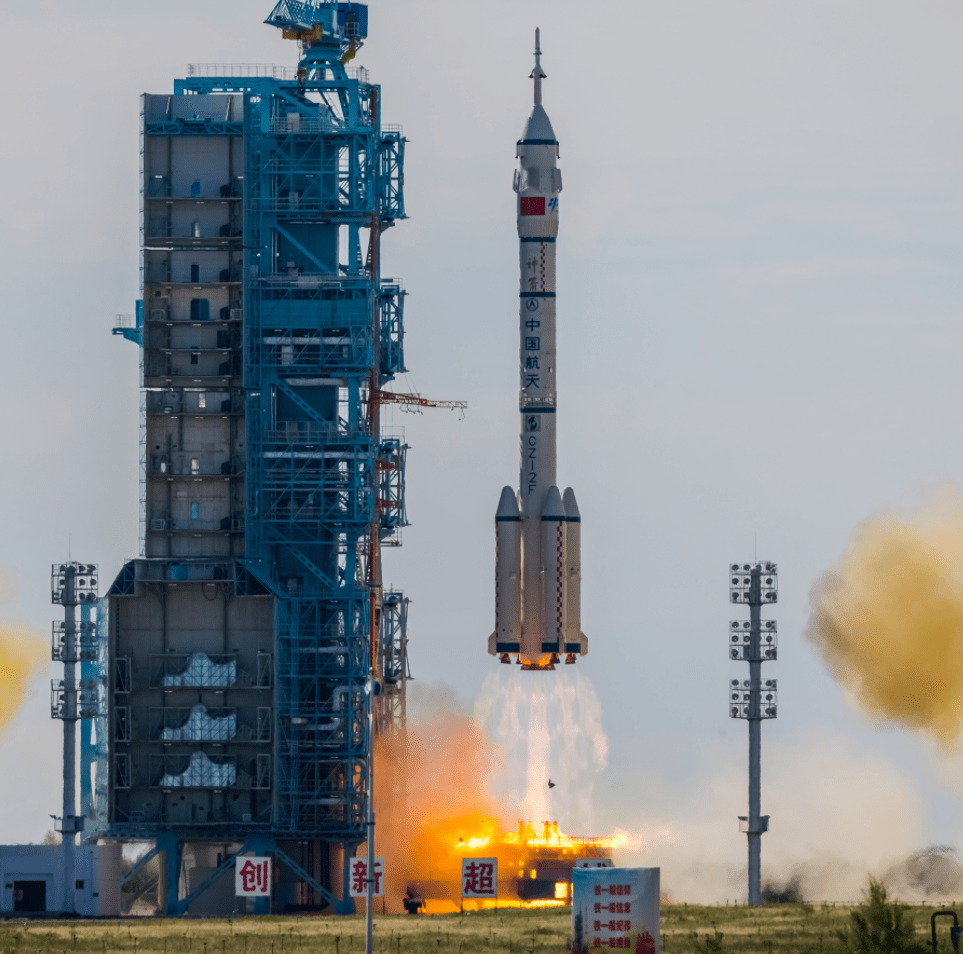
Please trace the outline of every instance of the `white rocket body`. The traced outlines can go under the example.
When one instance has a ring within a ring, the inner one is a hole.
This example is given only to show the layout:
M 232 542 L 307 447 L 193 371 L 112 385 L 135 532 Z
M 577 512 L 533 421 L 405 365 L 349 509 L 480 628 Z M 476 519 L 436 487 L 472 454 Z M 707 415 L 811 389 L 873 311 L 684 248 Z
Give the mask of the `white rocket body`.
M 518 495 L 509 486 L 503 489 L 496 517 L 496 628 L 489 640 L 489 652 L 510 663 L 512 656 L 526 669 L 552 669 L 562 656 L 570 663 L 588 651 L 588 639 L 580 632 L 580 517 L 573 490 L 565 489 L 564 498 L 556 484 L 556 325 L 555 246 L 558 230 L 558 195 L 562 188 L 560 171 L 557 167 L 558 143 L 541 101 L 540 41 L 536 30 L 535 104 L 518 144 L 514 188 L 518 196 L 517 217 L 520 265 L 520 375 L 521 457 Z

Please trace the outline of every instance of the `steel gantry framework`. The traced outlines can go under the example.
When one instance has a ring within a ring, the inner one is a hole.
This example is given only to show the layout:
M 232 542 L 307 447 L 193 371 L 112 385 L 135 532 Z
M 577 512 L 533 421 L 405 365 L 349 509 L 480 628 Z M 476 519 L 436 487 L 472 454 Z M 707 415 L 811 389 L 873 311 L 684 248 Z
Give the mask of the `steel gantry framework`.
M 129 721 L 114 745 L 109 831 L 119 837 L 153 837 L 167 854 L 166 909 L 181 912 L 201 888 L 179 897 L 178 878 L 185 843 L 246 840 L 247 849 L 272 851 L 302 882 L 298 899 L 349 908 L 346 886 L 340 898 L 326 864 L 298 863 L 291 845 L 338 844 L 345 864 L 363 838 L 369 792 L 364 687 L 372 667 L 386 689 L 379 698 L 381 731 L 402 733 L 407 672 L 407 598 L 381 585 L 380 547 L 398 544 L 406 525 L 404 436 L 383 432 L 378 413 L 382 387 L 404 369 L 404 291 L 400 280 L 380 277 L 380 236 L 404 216 L 404 135 L 380 120 L 380 89 L 363 69 L 345 67 L 367 34 L 367 7 L 358 3 L 281 1 L 266 21 L 301 43 L 298 68 L 193 65 L 170 97 L 144 97 L 144 299 L 135 329 L 143 346 L 146 429 L 145 552 L 121 572 L 110 593 L 115 600 L 155 593 L 161 608 L 155 663 L 144 666 L 143 739 L 137 740 L 137 661 L 118 657 L 129 682 L 114 677 L 113 708 Z M 217 653 L 172 630 L 176 599 L 186 600 L 194 583 L 201 601 L 223 597 L 223 633 Z M 234 607 L 248 598 L 270 602 L 271 646 L 256 645 L 256 677 L 242 682 L 232 629 L 256 630 Z M 177 789 L 247 790 L 244 812 L 216 799 L 187 810 L 163 800 Z M 191 430 L 217 419 L 213 459 L 190 448 Z M 203 173 L 207 154 L 222 166 L 215 192 Z M 176 695 L 189 687 L 211 694 L 203 706 Z M 200 140 L 228 142 L 206 152 Z M 139 807 L 132 794 L 141 785 L 145 794 Z

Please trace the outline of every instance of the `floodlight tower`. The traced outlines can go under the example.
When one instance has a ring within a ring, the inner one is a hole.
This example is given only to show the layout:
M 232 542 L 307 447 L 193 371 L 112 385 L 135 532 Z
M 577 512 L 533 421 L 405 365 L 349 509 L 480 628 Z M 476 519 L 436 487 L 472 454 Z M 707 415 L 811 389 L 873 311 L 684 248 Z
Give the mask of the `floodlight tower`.
M 83 830 L 84 818 L 76 813 L 76 720 L 96 718 L 100 707 L 96 680 L 76 679 L 76 663 L 97 659 L 95 623 L 76 619 L 76 606 L 88 606 L 97 602 L 97 569 L 95 565 L 70 562 L 52 565 L 51 584 L 52 603 L 64 606 L 64 621 L 54 621 L 52 633 L 52 660 L 64 662 L 64 679 L 52 681 L 51 718 L 63 720 L 64 729 L 63 758 L 63 806 L 60 830 L 62 834 L 64 895 L 61 910 L 64 914 L 75 912 L 74 880 L 76 835 Z
M 740 816 L 741 830 L 746 832 L 748 840 L 748 906 L 758 906 L 762 904 L 760 863 L 761 855 L 761 834 L 768 830 L 769 815 L 761 815 L 760 801 L 761 753 L 761 724 L 764 719 L 774 719 L 777 714 L 777 681 L 773 679 L 762 680 L 761 662 L 775 660 L 777 653 L 776 621 L 761 619 L 761 606 L 777 602 L 777 566 L 772 562 L 730 565 L 730 602 L 750 605 L 750 621 L 730 621 L 729 651 L 731 660 L 748 661 L 750 669 L 749 680 L 731 679 L 729 690 L 729 717 L 747 719 L 749 726 L 749 816 Z

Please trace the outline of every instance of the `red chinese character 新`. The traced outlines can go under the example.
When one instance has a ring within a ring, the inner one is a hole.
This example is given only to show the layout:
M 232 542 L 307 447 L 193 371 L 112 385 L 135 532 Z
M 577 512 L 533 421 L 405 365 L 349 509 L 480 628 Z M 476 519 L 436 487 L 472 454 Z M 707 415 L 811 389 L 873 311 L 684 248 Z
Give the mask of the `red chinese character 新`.
M 353 890 L 358 893 L 365 891 L 367 884 L 367 865 L 365 860 L 356 860 L 354 863 L 353 874 Z

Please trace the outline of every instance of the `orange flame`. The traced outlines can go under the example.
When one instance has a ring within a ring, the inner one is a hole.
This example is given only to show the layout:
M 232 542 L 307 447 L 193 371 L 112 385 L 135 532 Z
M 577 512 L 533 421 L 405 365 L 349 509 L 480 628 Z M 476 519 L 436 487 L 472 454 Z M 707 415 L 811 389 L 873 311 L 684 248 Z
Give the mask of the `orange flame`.
M 391 913 L 402 913 L 402 902 L 409 890 L 424 900 L 429 914 L 494 907 L 495 901 L 461 899 L 461 860 L 466 857 L 498 857 L 498 907 L 555 907 L 567 904 L 567 897 L 554 897 L 559 889 L 552 885 L 552 899 L 519 897 L 519 883 L 534 879 L 540 861 L 553 871 L 574 865 L 577 858 L 609 858 L 619 836 L 603 838 L 575 838 L 562 833 L 555 822 L 541 822 L 539 831 L 531 822 L 520 822 L 514 831 L 507 828 L 512 809 L 485 794 L 498 756 L 494 744 L 469 717 L 441 706 L 424 725 L 410 728 L 406 738 L 382 736 L 377 742 L 375 764 L 375 805 L 393 808 L 376 810 L 376 854 L 385 858 L 385 907 Z

